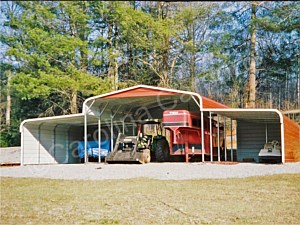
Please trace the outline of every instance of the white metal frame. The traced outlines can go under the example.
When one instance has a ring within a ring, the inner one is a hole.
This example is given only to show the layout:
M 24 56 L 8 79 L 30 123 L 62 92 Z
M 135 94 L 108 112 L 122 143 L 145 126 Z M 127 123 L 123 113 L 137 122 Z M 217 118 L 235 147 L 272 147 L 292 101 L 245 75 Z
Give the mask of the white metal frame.
M 204 134 L 204 124 L 203 105 L 203 101 L 201 96 L 197 93 L 177 90 L 151 86 L 143 85 L 139 85 L 135 86 L 120 90 L 96 96 L 91 97 L 85 100 L 83 104 L 83 112 L 85 119 L 91 106 L 94 102 L 95 100 L 103 98 L 109 96 L 124 92 L 140 88 L 145 88 L 164 92 L 168 92 L 177 94 L 181 94 L 190 95 L 198 106 L 199 106 L 199 110 L 201 114 L 201 124 L 202 130 L 201 128 L 202 135 L 201 133 L 202 149 L 202 153 L 206 152 L 205 151 Z M 84 120 L 84 127 L 87 127 L 87 120 Z M 204 154 L 202 154 L 202 162 L 204 162 L 205 161 Z M 85 138 L 83 139 L 87 142 L 87 133 L 85 133 Z M 92 104 L 88 107 L 88 103 L 92 100 Z M 196 98 L 200 99 L 199 100 L 199 104 L 198 102 Z M 85 149 L 87 145 L 87 143 L 85 143 Z
M 203 111 L 214 112 L 214 113 L 231 112 L 269 112 L 277 113 L 280 121 L 281 132 L 281 147 L 282 159 L 282 163 L 285 163 L 285 146 L 284 141 L 285 143 L 284 134 L 284 125 L 283 116 L 281 112 L 279 110 L 275 109 L 245 109 L 227 108 L 222 109 L 218 108 L 212 108 L 208 109 L 203 109 Z M 226 147 L 226 144 L 225 145 Z
M 26 123 L 34 122 L 38 125 L 49 122 L 54 121 L 58 119 L 69 118 L 83 117 L 85 150 L 85 162 L 87 162 L 86 156 L 87 150 L 87 141 L 88 117 L 89 111 L 93 105 L 96 99 L 100 99 L 109 96 L 128 91 L 140 88 L 145 88 L 164 92 L 168 92 L 177 94 L 181 94 L 190 95 L 198 106 L 201 115 L 201 119 L 202 153 L 206 152 L 205 151 L 204 134 L 204 112 L 207 112 L 211 115 L 212 112 L 217 113 L 218 117 L 221 112 L 273 112 L 278 114 L 280 121 L 281 139 L 282 163 L 285 163 L 285 156 L 284 133 L 284 126 L 282 113 L 278 110 L 274 109 L 243 109 L 221 108 L 210 108 L 204 109 L 202 96 L 198 94 L 193 92 L 183 91 L 143 85 L 136 86 L 112 92 L 97 96 L 92 97 L 85 100 L 83 104 L 83 111 L 81 114 L 77 114 L 60 116 L 40 118 L 24 120 L 20 125 L 21 139 L 21 165 L 24 165 L 24 127 Z M 104 108 L 99 116 L 98 114 L 98 128 L 100 133 L 98 137 L 100 136 L 99 140 L 101 140 L 101 116 L 104 111 Z M 219 144 L 218 145 L 218 161 L 220 161 L 220 148 Z M 219 129 L 218 125 L 218 143 L 219 143 Z M 202 160 L 204 163 L 204 154 L 202 154 Z M 219 118 L 217 123 L 219 124 Z M 210 135 L 212 135 L 211 132 L 210 130 Z M 98 161 L 101 162 L 101 159 Z M 226 138 L 224 141 L 226 142 Z M 210 122 L 211 124 L 211 117 Z M 226 148 L 225 153 L 226 155 Z

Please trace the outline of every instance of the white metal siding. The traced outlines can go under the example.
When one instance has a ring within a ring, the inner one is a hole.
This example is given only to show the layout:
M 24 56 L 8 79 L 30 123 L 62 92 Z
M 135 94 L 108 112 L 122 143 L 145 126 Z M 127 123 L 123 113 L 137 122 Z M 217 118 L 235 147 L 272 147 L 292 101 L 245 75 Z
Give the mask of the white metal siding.
M 237 126 L 237 160 L 242 161 L 247 158 L 253 158 L 258 163 L 258 156 L 259 152 L 263 147 L 266 142 L 266 124 L 262 123 L 257 123 L 241 121 L 238 121 Z M 280 141 L 280 124 L 269 123 L 271 124 L 267 124 L 267 133 L 268 141 L 276 140 Z
M 68 163 L 76 163 L 80 162 L 77 156 L 77 141 L 82 139 L 82 127 L 77 127 L 72 136 L 71 132 L 69 135 L 69 125 L 63 126 L 65 125 L 49 124 L 35 125 L 28 123 L 23 127 L 23 140 L 22 138 L 23 152 L 22 156 L 23 158 L 23 164 L 45 164 Z M 69 138 L 73 136 L 73 140 Z
M 38 126 L 32 125 L 28 125 L 23 127 L 23 156 L 22 154 L 23 160 L 23 164 L 38 164 L 39 162 L 39 151 L 38 132 Z
M 40 151 L 39 160 L 40 164 L 48 164 L 55 163 L 54 156 L 54 129 L 55 125 L 51 125 L 47 124 L 48 125 L 44 125 L 40 126 Z
M 70 127 L 69 132 L 69 163 L 78 163 L 81 161 L 79 157 L 78 156 L 78 146 L 79 142 L 83 140 L 83 127 L 81 126 L 72 126 L 74 127 Z
M 63 126 L 57 126 L 54 131 L 55 131 L 55 147 L 54 149 L 55 159 L 57 163 L 69 163 L 69 146 L 68 133 L 69 127 Z

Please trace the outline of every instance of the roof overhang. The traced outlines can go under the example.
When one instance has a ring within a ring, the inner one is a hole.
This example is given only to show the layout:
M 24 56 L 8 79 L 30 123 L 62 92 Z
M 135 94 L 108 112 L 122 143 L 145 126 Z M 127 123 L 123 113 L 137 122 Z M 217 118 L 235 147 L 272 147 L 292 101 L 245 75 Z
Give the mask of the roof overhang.
M 138 85 L 136 86 L 96 96 L 86 99 L 83 105 L 83 113 L 77 114 L 29 119 L 23 121 L 20 126 L 20 130 L 28 124 L 36 126 L 45 125 L 54 126 L 58 125 L 65 126 L 84 126 L 84 117 L 87 116 L 87 122 L 89 125 L 93 124 L 97 124 L 100 118 L 104 125 L 113 119 L 115 123 L 119 121 L 124 121 L 124 117 L 130 120 L 160 119 L 164 110 L 177 109 L 185 109 L 190 111 L 199 113 L 202 108 L 228 108 L 227 106 L 205 97 L 201 96 L 197 93 L 157 87 L 142 85 Z
M 156 119 L 161 118 L 164 110 L 175 109 L 186 109 L 193 112 L 199 112 L 204 107 L 215 107 L 226 108 L 227 106 L 210 99 L 201 96 L 197 93 L 164 88 L 141 85 L 136 86 L 113 92 L 89 98 L 84 102 L 83 109 L 83 113 L 88 115 L 101 116 L 101 120 L 110 120 L 112 116 L 116 120 L 126 117 L 126 115 L 130 115 L 134 117 L 133 119 Z
M 20 126 L 20 131 L 22 128 L 22 127 L 27 125 L 28 124 L 35 126 L 47 125 L 56 126 L 60 125 L 63 126 L 83 126 L 84 124 L 84 116 L 81 112 L 80 114 L 75 114 L 58 116 L 46 117 L 39 118 L 29 119 L 23 121 Z M 97 120 L 94 117 L 90 116 L 89 115 L 89 120 L 92 122 L 94 120 L 96 124 Z
M 283 123 L 283 118 L 282 114 L 279 110 L 273 109 L 236 109 L 232 108 L 224 109 L 214 108 L 216 109 L 210 108 L 212 109 L 203 109 L 203 111 L 206 111 L 230 118 L 234 120 L 240 120 L 252 122 L 267 123 Z

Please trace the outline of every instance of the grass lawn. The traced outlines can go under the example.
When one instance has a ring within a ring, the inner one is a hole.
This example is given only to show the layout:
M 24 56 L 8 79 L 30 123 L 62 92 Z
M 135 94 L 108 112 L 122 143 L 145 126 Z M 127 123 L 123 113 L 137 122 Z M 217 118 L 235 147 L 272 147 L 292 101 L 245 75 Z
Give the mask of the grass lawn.
M 1 224 L 139 224 L 225 224 L 300 224 L 300 174 L 288 174 L 238 179 L 208 179 L 181 181 L 166 181 L 147 179 L 114 180 L 104 181 L 80 181 L 22 178 L 1 178 Z

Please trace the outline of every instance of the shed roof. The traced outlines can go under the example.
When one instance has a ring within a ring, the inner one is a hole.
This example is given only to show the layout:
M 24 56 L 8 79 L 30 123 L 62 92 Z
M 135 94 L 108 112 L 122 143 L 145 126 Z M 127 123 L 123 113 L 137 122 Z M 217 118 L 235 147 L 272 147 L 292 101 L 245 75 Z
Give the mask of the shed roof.
M 262 123 L 260 122 L 267 123 L 281 123 L 283 122 L 283 118 L 282 114 L 279 110 L 273 109 L 244 109 L 230 108 L 226 109 L 214 108 L 216 109 L 210 108 L 212 109 L 203 109 L 203 111 L 208 111 L 213 113 L 217 113 L 220 115 L 230 118 L 234 120 L 241 120 L 255 122 Z
M 25 124 L 29 124 L 34 126 L 45 125 L 52 125 L 57 126 L 55 125 L 72 126 L 83 126 L 84 124 L 84 115 L 81 113 L 79 114 L 64 115 L 58 116 L 46 117 L 30 119 L 25 120 L 21 123 L 20 128 L 21 129 Z M 92 116 L 89 116 L 89 121 L 94 121 L 96 124 L 97 120 L 97 119 Z

